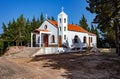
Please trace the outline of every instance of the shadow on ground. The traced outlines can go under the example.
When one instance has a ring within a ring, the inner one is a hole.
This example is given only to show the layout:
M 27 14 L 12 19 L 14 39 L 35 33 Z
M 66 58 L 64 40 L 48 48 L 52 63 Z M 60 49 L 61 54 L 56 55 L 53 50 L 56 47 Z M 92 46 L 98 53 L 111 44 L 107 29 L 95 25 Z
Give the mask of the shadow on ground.
M 62 76 L 66 79 L 120 79 L 120 56 L 119 58 L 116 54 L 110 53 L 112 54 L 85 54 L 76 53 L 72 54 L 64 54 L 54 55 L 40 56 L 33 59 L 32 61 L 36 61 L 47 60 L 47 62 L 43 64 L 43 67 L 49 67 L 56 70 L 64 69 L 65 70 L 64 75 L 60 75 Z

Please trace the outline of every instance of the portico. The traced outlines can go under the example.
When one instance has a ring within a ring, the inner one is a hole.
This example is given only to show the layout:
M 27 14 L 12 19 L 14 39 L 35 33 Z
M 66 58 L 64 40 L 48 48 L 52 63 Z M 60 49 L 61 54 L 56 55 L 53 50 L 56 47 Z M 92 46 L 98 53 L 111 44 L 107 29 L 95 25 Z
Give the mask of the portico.
M 31 47 L 33 47 L 33 36 L 34 34 L 38 36 L 39 37 L 35 39 L 39 41 L 36 41 L 38 45 L 40 48 L 43 47 L 48 47 L 49 43 L 49 36 L 51 33 L 51 32 L 47 30 L 37 29 L 32 32 L 31 33 Z

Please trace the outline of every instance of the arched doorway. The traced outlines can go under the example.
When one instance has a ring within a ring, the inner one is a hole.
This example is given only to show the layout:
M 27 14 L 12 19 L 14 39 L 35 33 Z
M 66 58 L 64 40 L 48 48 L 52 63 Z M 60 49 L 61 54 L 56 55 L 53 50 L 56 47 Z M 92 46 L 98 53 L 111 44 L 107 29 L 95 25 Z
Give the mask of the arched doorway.
M 90 43 L 91 41 L 89 36 L 89 38 L 89 46 L 90 48 Z
M 76 34 L 74 37 L 74 43 L 78 43 L 78 36 Z
M 48 34 L 44 34 L 44 38 L 43 36 L 44 42 L 44 47 L 48 47 Z

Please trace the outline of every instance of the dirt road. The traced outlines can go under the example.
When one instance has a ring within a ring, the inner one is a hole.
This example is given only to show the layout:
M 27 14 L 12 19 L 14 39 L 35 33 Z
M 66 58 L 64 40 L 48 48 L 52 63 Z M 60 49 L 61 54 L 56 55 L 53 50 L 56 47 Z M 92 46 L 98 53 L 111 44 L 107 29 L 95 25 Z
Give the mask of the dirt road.
M 115 54 L 85 54 L 76 53 L 72 54 L 68 54 L 54 55 L 43 56 L 32 59 L 33 58 L 12 58 L 5 56 L 4 57 L 0 57 L 0 79 L 120 79 L 120 57 L 119 57 Z

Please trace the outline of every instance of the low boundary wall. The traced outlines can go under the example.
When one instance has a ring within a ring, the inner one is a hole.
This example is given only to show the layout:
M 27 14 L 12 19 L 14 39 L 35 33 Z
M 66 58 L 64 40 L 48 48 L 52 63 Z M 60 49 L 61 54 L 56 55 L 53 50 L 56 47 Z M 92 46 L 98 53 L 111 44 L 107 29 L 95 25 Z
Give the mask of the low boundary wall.
M 101 53 L 116 53 L 116 48 L 98 48 Z

